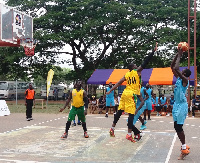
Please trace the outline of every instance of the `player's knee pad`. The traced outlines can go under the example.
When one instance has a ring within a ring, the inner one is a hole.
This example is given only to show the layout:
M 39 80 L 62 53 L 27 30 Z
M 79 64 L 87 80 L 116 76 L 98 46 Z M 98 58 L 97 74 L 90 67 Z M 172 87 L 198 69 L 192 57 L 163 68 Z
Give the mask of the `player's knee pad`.
M 181 124 L 177 124 L 177 122 L 174 122 L 174 127 L 176 132 L 182 132 L 183 130 L 183 125 Z
M 129 129 L 132 129 L 133 124 L 134 114 L 129 114 L 128 120 L 128 124 L 127 124 Z

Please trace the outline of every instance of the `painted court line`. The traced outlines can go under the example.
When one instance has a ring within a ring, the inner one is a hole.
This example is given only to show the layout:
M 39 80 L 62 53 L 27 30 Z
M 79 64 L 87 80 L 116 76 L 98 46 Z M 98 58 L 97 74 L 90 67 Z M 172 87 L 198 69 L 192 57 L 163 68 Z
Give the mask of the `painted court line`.
M 12 130 L 1 133 L 0 134 L 14 132 L 15 131 L 19 131 L 19 130 L 28 128 L 32 126 L 40 125 L 45 123 L 46 122 L 41 122 L 37 124 L 31 124 L 33 125 L 22 127 L 24 128 L 19 128 Z M 47 120 L 46 123 L 54 121 L 52 120 Z M 57 121 L 55 120 L 59 120 L 62 118 L 58 118 L 53 120 Z M 64 118 L 69 117 L 67 116 L 65 117 L 61 117 Z
M 166 159 L 165 163 L 168 163 L 170 159 L 170 157 L 172 153 L 173 148 L 177 137 L 177 134 L 175 133 L 171 146 Z
M 9 161 L 9 163 L 13 162 L 20 163 L 51 163 L 49 162 L 42 162 L 32 161 L 28 161 L 16 160 L 2 159 L 0 159 L 0 161 Z

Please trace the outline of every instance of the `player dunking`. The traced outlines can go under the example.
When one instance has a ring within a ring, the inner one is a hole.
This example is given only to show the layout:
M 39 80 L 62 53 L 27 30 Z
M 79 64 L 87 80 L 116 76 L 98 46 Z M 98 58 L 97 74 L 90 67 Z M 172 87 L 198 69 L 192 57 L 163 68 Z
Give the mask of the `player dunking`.
M 112 137 L 116 136 L 114 134 L 114 129 L 119 119 L 123 112 L 125 112 L 129 113 L 128 122 L 128 134 L 126 135 L 126 139 L 132 142 L 135 142 L 134 138 L 132 136 L 132 130 L 136 133 L 140 132 L 133 124 L 134 114 L 137 114 L 138 110 L 143 106 L 144 102 L 144 101 L 141 95 L 140 94 L 140 80 L 141 72 L 146 66 L 150 60 L 153 56 L 154 53 L 157 49 L 157 42 L 154 50 L 150 53 L 141 66 L 138 67 L 137 70 L 133 70 L 135 69 L 135 64 L 131 63 L 128 67 L 130 71 L 126 73 L 124 77 L 117 82 L 107 93 L 108 94 L 119 86 L 125 81 L 127 81 L 126 87 L 123 92 L 121 97 L 119 106 L 118 111 L 114 117 L 114 120 L 112 126 L 110 130 L 110 136 Z M 139 107 L 138 107 L 136 111 L 136 100 L 137 96 L 139 98 L 141 102 Z
M 191 75 L 191 71 L 189 69 L 185 69 L 181 72 L 179 69 L 180 59 L 183 53 L 181 49 L 179 47 L 178 52 L 172 62 L 171 67 L 173 73 L 177 79 L 175 86 L 174 92 L 174 96 L 175 102 L 173 107 L 172 114 L 174 122 L 174 127 L 180 140 L 182 144 L 181 149 L 181 154 L 179 159 L 182 159 L 191 152 L 189 151 L 190 147 L 186 145 L 185 140 L 185 135 L 183 129 L 183 125 L 187 115 L 188 111 L 188 106 L 187 99 L 185 94 L 189 84 L 187 83 L 189 83 L 187 78 Z

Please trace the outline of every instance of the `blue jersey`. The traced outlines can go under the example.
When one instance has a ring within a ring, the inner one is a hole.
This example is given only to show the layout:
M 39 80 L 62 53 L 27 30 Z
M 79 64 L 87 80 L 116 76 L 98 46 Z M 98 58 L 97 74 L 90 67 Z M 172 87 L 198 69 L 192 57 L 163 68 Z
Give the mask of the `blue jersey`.
M 174 92 L 174 97 L 175 103 L 180 103 L 187 102 L 187 99 L 185 93 L 186 95 L 186 91 L 187 89 L 189 84 L 188 83 L 186 87 L 183 87 L 182 83 L 182 79 L 180 78 L 178 78 L 175 85 Z
M 165 96 L 163 100 L 162 96 L 160 99 L 160 103 L 162 104 L 166 104 L 166 101 L 167 101 Z M 168 105 L 164 105 L 166 106 Z
M 114 98 L 114 91 L 115 90 L 111 91 L 111 93 L 107 95 L 106 93 L 106 98 Z M 112 88 L 108 87 L 106 88 L 106 92 L 110 91 L 110 89 Z
M 174 97 L 173 99 L 171 98 L 170 98 L 170 105 L 173 105 L 175 101 Z
M 143 86 L 140 90 L 140 95 L 142 95 L 142 98 L 145 99 L 144 89 L 145 89 Z M 139 106 L 141 102 L 139 98 L 137 96 L 137 106 Z
M 159 98 L 159 97 L 154 98 L 156 99 L 152 98 L 152 103 L 157 106 L 159 106 L 158 102 Z
M 184 122 L 186 118 L 188 112 L 188 108 L 187 99 L 185 94 L 189 84 L 188 83 L 186 87 L 183 87 L 182 83 L 182 79 L 181 78 L 177 78 L 177 79 L 174 90 L 174 98 L 175 102 L 174 103 L 172 112 L 173 120 L 179 124 L 184 124 Z
M 152 89 L 150 88 L 148 89 L 146 89 L 147 94 L 148 92 L 149 98 L 145 101 L 151 101 L 152 97 Z

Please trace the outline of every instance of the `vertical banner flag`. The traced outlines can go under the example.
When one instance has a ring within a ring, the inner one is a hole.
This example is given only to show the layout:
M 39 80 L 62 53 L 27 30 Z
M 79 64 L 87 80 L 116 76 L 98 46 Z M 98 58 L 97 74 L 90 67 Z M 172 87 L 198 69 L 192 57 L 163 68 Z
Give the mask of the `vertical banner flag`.
M 47 98 L 48 100 L 48 96 L 50 89 L 50 88 L 52 81 L 54 73 L 54 72 L 51 68 L 49 72 L 48 71 L 47 82 Z

